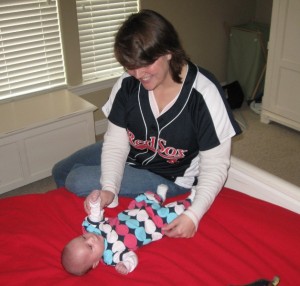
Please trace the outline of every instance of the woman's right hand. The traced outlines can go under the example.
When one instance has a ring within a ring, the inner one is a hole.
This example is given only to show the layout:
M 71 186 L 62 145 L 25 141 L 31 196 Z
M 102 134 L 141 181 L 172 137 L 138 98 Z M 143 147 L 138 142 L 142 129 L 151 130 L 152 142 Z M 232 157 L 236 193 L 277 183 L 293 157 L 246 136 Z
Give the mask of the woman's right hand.
M 109 191 L 103 190 L 100 191 L 101 204 L 100 204 L 102 209 L 103 208 L 104 208 L 108 206 L 113 202 L 115 195 L 115 194 Z
M 90 213 L 90 207 L 89 202 L 91 201 L 95 201 L 95 197 L 96 199 L 99 195 L 100 197 L 100 208 L 102 209 L 106 207 L 110 204 L 111 204 L 115 196 L 112 192 L 103 190 L 93 190 L 86 198 L 84 202 L 84 208 L 87 214 L 89 215 Z

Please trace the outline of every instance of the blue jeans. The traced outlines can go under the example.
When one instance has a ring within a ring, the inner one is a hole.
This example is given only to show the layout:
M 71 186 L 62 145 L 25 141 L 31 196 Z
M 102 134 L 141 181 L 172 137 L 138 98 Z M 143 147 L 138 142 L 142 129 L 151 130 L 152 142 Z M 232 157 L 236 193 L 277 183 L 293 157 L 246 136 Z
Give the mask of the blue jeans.
M 55 164 L 52 170 L 52 174 L 58 188 L 59 187 L 64 187 L 79 196 L 87 196 L 93 189 L 101 189 L 100 183 L 101 163 L 102 142 L 97 142 L 84 148 Z M 167 197 L 170 197 L 189 192 L 191 189 L 184 188 L 167 179 L 149 171 L 144 169 L 140 169 L 125 165 L 124 173 L 121 184 L 119 195 L 134 198 L 139 194 L 149 190 L 156 192 L 156 189 L 159 184 L 166 184 L 168 187 Z

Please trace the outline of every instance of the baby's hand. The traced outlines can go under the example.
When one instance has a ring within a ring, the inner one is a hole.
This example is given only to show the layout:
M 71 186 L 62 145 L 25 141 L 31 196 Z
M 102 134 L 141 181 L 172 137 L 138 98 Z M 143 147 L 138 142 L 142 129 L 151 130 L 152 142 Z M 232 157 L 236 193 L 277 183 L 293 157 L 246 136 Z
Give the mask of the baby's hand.
M 119 262 L 115 267 L 116 271 L 121 274 L 126 275 L 129 273 L 129 272 L 124 263 L 123 262 Z

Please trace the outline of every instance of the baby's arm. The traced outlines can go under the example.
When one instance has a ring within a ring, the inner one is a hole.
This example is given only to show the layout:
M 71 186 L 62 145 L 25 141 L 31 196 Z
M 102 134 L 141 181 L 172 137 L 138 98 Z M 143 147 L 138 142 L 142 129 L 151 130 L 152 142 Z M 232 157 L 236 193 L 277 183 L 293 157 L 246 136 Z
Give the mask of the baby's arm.
M 138 264 L 138 258 L 136 254 L 132 251 L 128 251 L 130 252 L 124 254 L 123 256 L 123 260 L 118 263 L 115 267 L 117 272 L 121 274 L 125 275 L 134 270 Z

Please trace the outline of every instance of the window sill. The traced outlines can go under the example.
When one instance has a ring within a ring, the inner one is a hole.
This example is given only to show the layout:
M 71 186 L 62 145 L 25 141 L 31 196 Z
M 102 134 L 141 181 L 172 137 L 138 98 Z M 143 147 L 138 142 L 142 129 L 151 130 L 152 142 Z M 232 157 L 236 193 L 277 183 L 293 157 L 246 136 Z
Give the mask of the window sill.
M 105 89 L 110 88 L 112 88 L 119 76 L 116 77 L 107 79 L 99 81 L 95 81 L 82 84 L 83 85 L 73 86 L 68 86 L 68 90 L 73 93 L 79 96 L 94 92 Z

